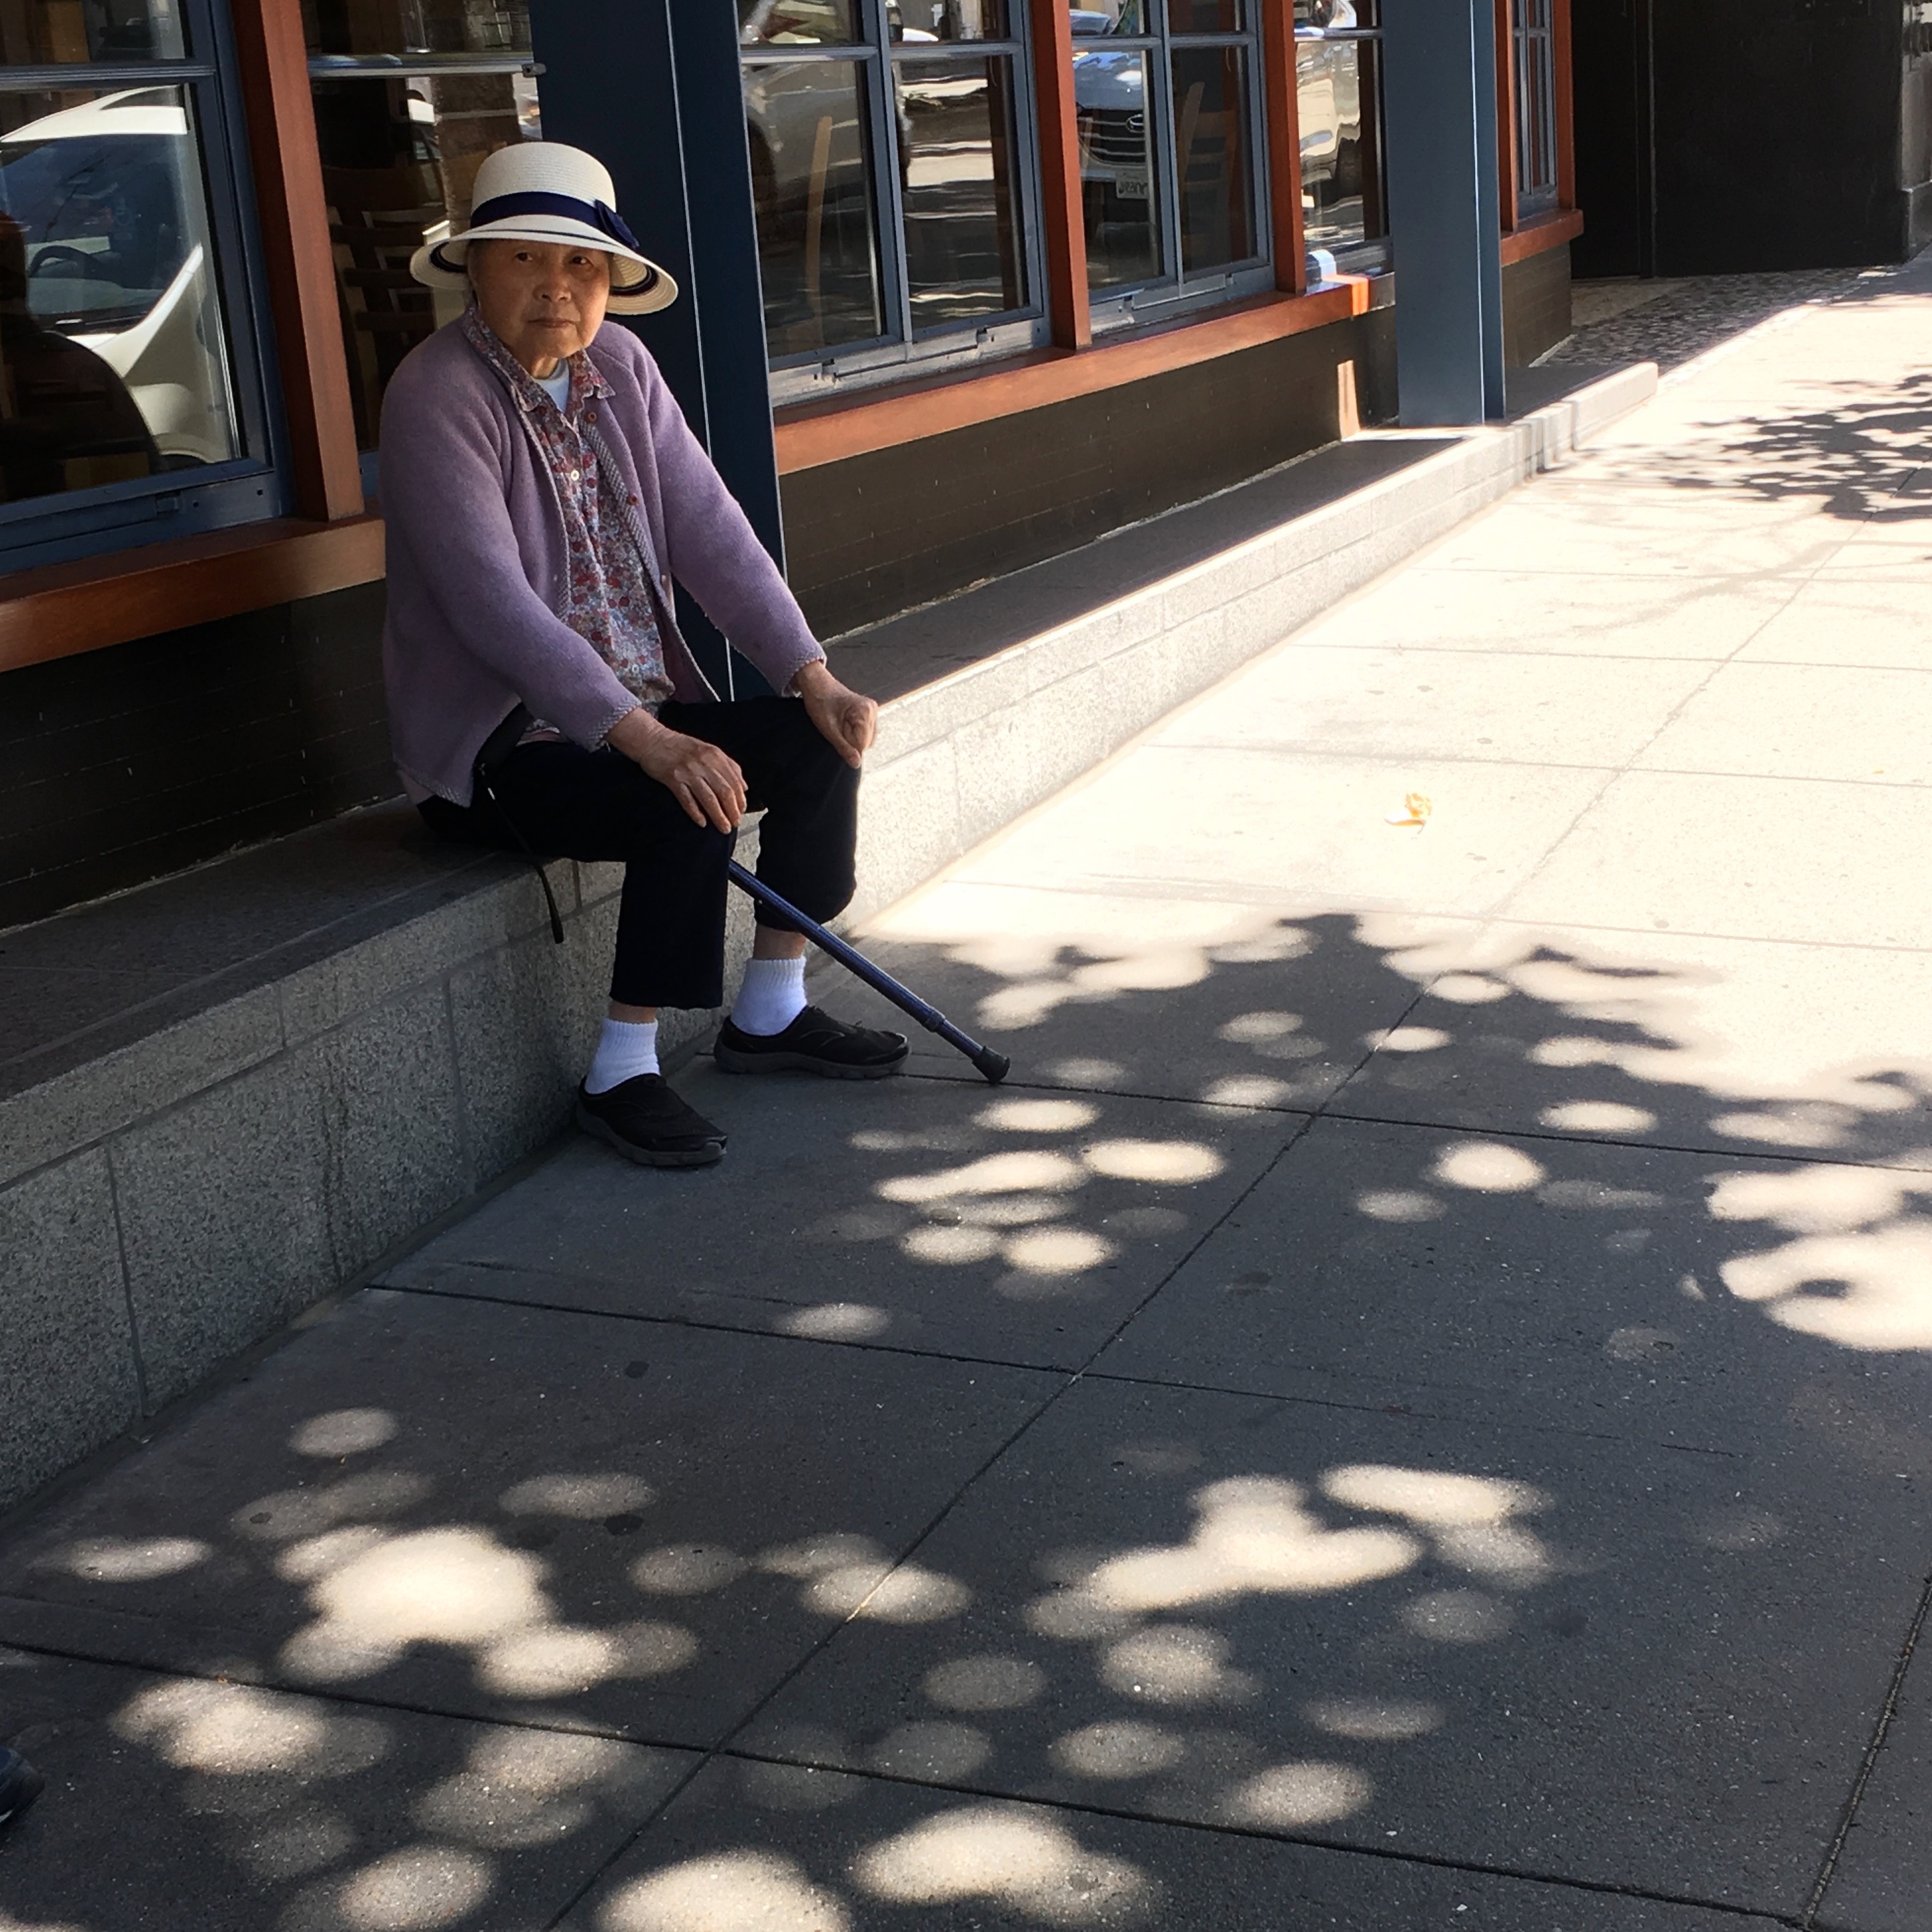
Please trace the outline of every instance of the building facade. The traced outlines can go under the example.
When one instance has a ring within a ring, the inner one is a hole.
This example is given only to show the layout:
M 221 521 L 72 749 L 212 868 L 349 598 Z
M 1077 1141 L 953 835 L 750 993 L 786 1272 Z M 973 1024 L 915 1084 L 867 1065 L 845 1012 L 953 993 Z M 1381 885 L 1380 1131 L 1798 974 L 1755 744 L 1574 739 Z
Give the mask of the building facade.
M 686 290 L 676 308 L 636 325 L 823 635 L 842 634 L 1237 482 L 1396 411 L 1394 244 L 1403 210 L 1390 200 L 1384 0 L 0 0 L 0 878 L 4 928 L 394 793 L 380 690 L 381 395 L 398 363 L 452 312 L 407 274 L 412 250 L 465 220 L 477 166 L 495 148 L 539 135 L 590 147 L 610 166 L 625 216 Z M 1510 360 L 1526 362 L 1568 331 L 1569 244 L 1581 230 L 1572 155 L 1568 0 L 1498 0 L 1478 43 L 1492 49 L 1502 337 Z M 724 673 L 727 649 L 694 611 L 693 639 Z

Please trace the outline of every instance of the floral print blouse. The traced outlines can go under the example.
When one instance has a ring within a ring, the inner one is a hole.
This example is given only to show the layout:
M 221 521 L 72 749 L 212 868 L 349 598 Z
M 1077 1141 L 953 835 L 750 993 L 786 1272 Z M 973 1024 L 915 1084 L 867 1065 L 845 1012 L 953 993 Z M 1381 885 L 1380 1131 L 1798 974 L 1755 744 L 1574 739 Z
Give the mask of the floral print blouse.
M 568 608 L 559 615 L 595 649 L 622 685 L 653 712 L 674 693 L 668 672 L 650 569 L 638 532 L 634 508 L 625 502 L 622 479 L 609 463 L 600 460 L 596 428 L 600 404 L 610 387 L 586 354 L 568 358 L 571 379 L 568 404 L 561 410 L 487 326 L 472 304 L 462 320 L 467 340 L 509 388 L 527 431 L 556 488 L 567 548 Z M 527 736 L 555 730 L 538 720 Z

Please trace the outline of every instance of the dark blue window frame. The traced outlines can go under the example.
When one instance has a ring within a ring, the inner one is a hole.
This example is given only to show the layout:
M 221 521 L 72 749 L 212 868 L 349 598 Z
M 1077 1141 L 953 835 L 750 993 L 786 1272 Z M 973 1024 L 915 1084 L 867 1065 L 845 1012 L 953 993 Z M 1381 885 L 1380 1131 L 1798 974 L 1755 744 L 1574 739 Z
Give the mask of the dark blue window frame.
M 194 58 L 0 67 L 0 93 L 178 88 L 189 100 L 214 259 L 214 278 L 242 454 L 214 464 L 0 505 L 0 572 L 220 530 L 288 513 L 285 431 L 280 414 L 272 329 L 256 238 L 260 232 L 247 162 L 247 136 L 228 10 L 214 0 L 185 0 L 183 12 Z

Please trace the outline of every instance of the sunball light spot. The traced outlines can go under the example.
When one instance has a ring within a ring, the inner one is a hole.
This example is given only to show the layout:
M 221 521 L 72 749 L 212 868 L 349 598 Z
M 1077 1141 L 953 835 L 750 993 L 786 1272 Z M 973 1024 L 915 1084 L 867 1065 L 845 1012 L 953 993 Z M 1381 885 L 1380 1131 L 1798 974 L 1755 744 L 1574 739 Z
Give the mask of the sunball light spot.
M 602 1908 L 597 1918 L 598 1932 L 848 1932 L 852 1922 L 844 1906 L 836 1896 L 813 1883 L 793 1860 L 770 1852 L 740 1851 L 690 1860 L 622 1886 Z
M 1018 1806 L 987 1806 L 942 1814 L 866 1852 L 853 1862 L 853 1877 L 866 1892 L 891 1903 L 931 1906 L 980 1897 L 1000 1901 L 1050 1927 L 1135 1924 L 1154 1900 L 1154 1888 L 1143 1874 L 1126 1862 L 1088 1852 L 1063 1824 Z
M 334 1412 L 312 1418 L 296 1430 L 290 1439 L 290 1447 L 298 1454 L 316 1458 L 334 1459 L 362 1453 L 386 1444 L 395 1436 L 398 1426 L 396 1418 L 387 1411 L 374 1408 L 356 1408 Z

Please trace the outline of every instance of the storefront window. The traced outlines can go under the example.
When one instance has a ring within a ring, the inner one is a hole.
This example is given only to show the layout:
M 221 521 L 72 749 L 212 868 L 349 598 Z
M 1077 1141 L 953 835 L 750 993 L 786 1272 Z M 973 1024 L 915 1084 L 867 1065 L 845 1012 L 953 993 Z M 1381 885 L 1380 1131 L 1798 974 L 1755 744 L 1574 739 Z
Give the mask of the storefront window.
M 851 0 L 738 0 L 745 100 L 769 352 L 784 393 L 788 370 L 796 385 L 877 376 L 959 346 L 976 350 L 993 332 L 1030 340 L 1034 303 L 1026 214 L 1034 191 L 1023 52 L 1004 0 L 892 0 L 868 9 Z
M 184 24 L 172 0 L 15 0 L 0 10 L 0 62 L 9 66 L 61 65 L 106 62 L 179 61 L 188 56 Z
M 236 224 L 222 74 L 202 51 L 212 39 L 168 0 L 20 0 L 0 10 L 0 564 L 15 567 L 54 546 L 86 549 L 99 530 L 134 528 L 165 514 L 199 528 L 278 507 L 259 482 L 235 496 L 226 487 L 249 460 L 258 472 L 267 460 L 257 392 L 238 380 L 230 324 L 251 316 Z
M 1558 195 L 1552 0 L 1512 0 L 1518 217 L 1545 212 L 1555 207 Z
M 1133 291 L 1113 308 L 1096 307 L 1096 326 L 1134 320 L 1135 311 L 1192 296 L 1229 293 L 1242 268 L 1260 271 L 1258 208 L 1258 57 L 1249 0 L 1168 0 L 1163 8 L 1140 0 L 1094 0 L 1072 8 L 1074 87 L 1090 290 L 1098 297 Z
M 476 0 L 392 0 L 374 7 L 346 0 L 303 0 L 313 93 L 359 447 L 372 452 L 377 444 L 382 393 L 404 356 L 462 308 L 460 292 L 432 292 L 411 278 L 409 259 L 424 242 L 458 230 L 467 220 L 476 171 L 489 154 L 520 139 L 540 136 L 541 124 L 526 8 Z
M 1379 15 L 1375 0 L 1296 0 L 1297 81 L 1304 240 L 1309 250 L 1324 252 L 1342 267 L 1378 266 L 1385 251 L 1386 222 L 1382 191 Z

